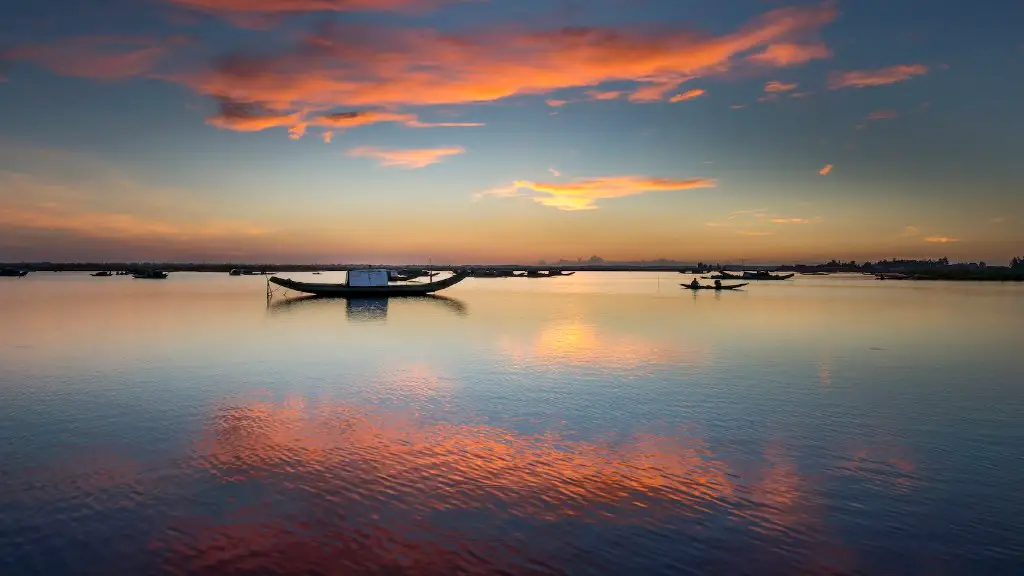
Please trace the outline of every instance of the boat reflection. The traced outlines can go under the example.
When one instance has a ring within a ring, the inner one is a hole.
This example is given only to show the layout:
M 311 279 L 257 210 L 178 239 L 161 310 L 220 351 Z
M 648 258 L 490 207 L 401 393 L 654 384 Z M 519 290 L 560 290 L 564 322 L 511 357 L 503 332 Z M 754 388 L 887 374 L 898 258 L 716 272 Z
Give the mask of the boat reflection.
M 389 298 L 329 298 L 314 296 L 303 296 L 270 301 L 267 309 L 273 314 L 303 310 L 324 311 L 338 307 L 344 302 L 347 319 L 351 322 L 378 322 L 386 320 L 389 308 Z M 465 304 L 461 300 L 439 295 L 403 297 L 398 300 L 401 308 L 408 304 L 414 307 L 422 307 L 427 306 L 446 309 L 457 316 L 466 316 L 468 312 Z

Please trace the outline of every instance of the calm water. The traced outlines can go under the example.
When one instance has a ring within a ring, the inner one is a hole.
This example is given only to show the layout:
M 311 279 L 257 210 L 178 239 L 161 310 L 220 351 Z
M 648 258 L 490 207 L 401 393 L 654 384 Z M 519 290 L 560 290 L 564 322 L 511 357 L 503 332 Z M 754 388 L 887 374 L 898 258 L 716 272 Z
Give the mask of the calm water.
M 586 274 L 554 279 L 469 280 L 434 298 L 356 302 L 281 299 L 266 307 L 264 278 L 177 273 L 164 282 L 41 273 L 0 281 L 0 574 L 111 573 L 558 573 L 591 574 L 776 573 L 945 574 L 1021 573 L 1024 554 L 1024 286 L 893 282 L 838 276 L 751 285 L 744 293 L 691 293 L 676 286 L 690 277 L 667 274 Z

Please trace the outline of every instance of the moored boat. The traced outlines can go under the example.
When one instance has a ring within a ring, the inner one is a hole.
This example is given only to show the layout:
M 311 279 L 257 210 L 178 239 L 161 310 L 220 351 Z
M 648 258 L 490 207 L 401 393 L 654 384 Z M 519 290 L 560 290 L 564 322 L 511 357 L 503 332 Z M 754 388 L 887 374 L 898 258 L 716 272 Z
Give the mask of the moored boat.
M 713 290 L 717 291 L 724 290 L 733 290 L 741 288 L 748 285 L 748 283 L 741 283 L 741 284 L 712 286 L 706 285 L 701 285 L 695 286 L 691 284 L 679 284 L 683 287 L 692 290 Z
M 168 277 L 168 273 L 158 270 L 146 270 L 144 271 L 136 272 L 132 274 L 133 278 L 140 279 L 165 279 Z
M 109 271 L 99 271 L 91 274 L 90 276 L 97 277 L 106 277 L 113 276 L 113 273 Z
M 418 296 L 429 294 L 452 286 L 469 277 L 469 273 L 460 271 L 447 278 L 433 282 L 413 284 L 389 284 L 387 270 L 353 270 L 348 272 L 348 282 L 341 284 L 299 282 L 294 280 L 273 276 L 267 281 L 283 288 L 324 297 L 373 297 Z
M 0 269 L 0 277 L 22 277 L 28 275 L 28 270 L 15 269 L 11 268 Z

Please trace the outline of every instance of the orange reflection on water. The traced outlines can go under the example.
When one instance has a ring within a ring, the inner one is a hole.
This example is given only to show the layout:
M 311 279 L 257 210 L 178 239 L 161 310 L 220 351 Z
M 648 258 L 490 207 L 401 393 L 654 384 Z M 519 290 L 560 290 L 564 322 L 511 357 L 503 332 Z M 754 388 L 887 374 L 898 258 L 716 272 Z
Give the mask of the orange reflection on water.
M 708 363 L 711 354 L 707 347 L 690 346 L 686 347 L 644 339 L 625 334 L 600 332 L 596 325 L 576 320 L 551 323 L 543 327 L 531 343 L 505 338 L 500 341 L 501 348 L 517 362 L 536 362 L 553 365 L 595 366 L 628 369 L 661 364 L 678 364 L 701 365 Z
M 420 510 L 487 508 L 499 505 L 507 514 L 553 519 L 590 513 L 596 503 L 624 505 L 656 498 L 663 510 L 681 513 L 728 496 L 733 490 L 725 465 L 714 460 L 693 441 L 642 434 L 622 443 L 574 441 L 553 434 L 530 436 L 482 424 L 423 423 L 414 418 L 334 404 L 307 406 L 301 398 L 291 397 L 282 402 L 255 401 L 219 410 L 196 451 L 202 466 L 229 480 L 278 474 L 301 474 L 300 482 L 313 482 L 312 490 L 342 489 L 355 499 L 375 498 L 374 494 L 386 494 Z

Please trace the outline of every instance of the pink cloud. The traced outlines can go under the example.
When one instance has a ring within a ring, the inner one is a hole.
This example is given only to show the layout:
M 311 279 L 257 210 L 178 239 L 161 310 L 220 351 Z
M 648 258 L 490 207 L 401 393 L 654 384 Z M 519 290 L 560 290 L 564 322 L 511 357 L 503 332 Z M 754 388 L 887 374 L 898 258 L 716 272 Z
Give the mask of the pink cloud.
M 956 238 L 940 236 L 930 236 L 923 239 L 925 242 L 932 243 L 953 243 L 960 242 L 960 239 Z
M 617 99 L 624 93 L 621 91 L 604 91 L 590 90 L 586 92 L 587 96 L 595 100 L 612 100 Z
M 862 70 L 832 73 L 829 78 L 828 85 L 830 89 L 837 89 L 850 87 L 859 88 L 888 85 L 908 80 L 916 76 L 923 75 L 928 72 L 928 67 L 919 64 L 911 65 L 898 65 L 876 70 Z
M 832 52 L 822 43 L 809 44 L 779 43 L 769 45 L 762 51 L 748 57 L 750 61 L 760 64 L 778 67 L 785 67 L 799 65 L 815 59 L 822 59 L 832 57 Z
M 4 53 L 4 58 L 32 61 L 64 76 L 84 77 L 108 81 L 140 75 L 152 72 L 158 63 L 175 46 L 188 42 L 188 38 L 180 37 L 161 39 L 143 36 L 83 36 L 62 40 L 52 44 L 19 46 Z
M 820 171 L 819 169 L 819 174 L 823 176 L 827 176 L 832 170 L 834 166 L 830 164 L 826 164 Z

